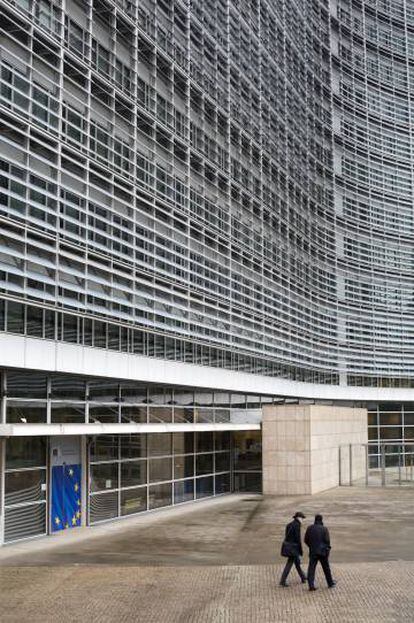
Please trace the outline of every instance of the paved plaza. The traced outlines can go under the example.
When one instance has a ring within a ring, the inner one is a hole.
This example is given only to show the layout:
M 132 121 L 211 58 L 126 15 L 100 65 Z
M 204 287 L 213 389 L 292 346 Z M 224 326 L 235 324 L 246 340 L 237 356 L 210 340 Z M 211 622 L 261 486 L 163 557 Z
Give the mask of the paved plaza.
M 301 620 L 308 622 L 412 622 L 414 617 L 414 489 L 367 489 L 345 487 L 314 496 L 290 498 L 237 495 L 103 525 L 89 530 L 76 530 L 50 538 L 4 548 L 0 553 L 0 618 L 2 622 L 94 622 L 137 621 L 141 623 L 178 622 L 210 623 L 287 622 Z M 283 561 L 278 555 L 283 527 L 297 508 L 307 515 L 305 526 L 315 512 L 322 512 L 330 529 L 333 544 L 332 565 L 338 586 L 328 591 L 319 572 L 318 578 L 320 590 L 309 594 L 292 571 L 289 589 L 277 587 Z

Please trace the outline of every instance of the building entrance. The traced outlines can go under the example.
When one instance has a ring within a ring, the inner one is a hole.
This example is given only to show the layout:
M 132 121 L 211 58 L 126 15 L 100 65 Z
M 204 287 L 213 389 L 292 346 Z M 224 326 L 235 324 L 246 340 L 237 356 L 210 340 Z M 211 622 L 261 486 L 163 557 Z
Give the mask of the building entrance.
M 51 438 L 51 493 L 50 516 L 50 526 L 51 532 L 68 529 L 81 525 L 81 475 L 82 477 L 80 442 L 79 437 L 71 436 Z

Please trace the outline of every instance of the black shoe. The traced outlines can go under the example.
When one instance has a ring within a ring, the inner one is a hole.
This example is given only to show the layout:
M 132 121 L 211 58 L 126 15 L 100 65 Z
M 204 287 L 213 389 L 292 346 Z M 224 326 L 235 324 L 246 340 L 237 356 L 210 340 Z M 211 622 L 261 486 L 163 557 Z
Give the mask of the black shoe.
M 309 587 L 309 591 L 314 591 L 318 590 L 317 587 Z
M 337 582 L 334 580 L 329 586 L 328 584 L 328 588 L 332 588 L 336 586 Z
M 279 586 L 284 587 L 289 587 L 289 584 L 286 582 L 281 582 L 280 581 Z

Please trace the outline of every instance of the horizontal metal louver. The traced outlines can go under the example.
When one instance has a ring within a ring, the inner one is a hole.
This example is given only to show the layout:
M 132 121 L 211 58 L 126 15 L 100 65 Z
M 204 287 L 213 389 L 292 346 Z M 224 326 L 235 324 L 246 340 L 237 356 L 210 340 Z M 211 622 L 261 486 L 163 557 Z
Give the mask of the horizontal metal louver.
M 42 502 L 40 503 L 18 507 L 5 509 L 5 542 L 8 542 L 38 535 L 42 535 L 46 533 L 46 503 Z

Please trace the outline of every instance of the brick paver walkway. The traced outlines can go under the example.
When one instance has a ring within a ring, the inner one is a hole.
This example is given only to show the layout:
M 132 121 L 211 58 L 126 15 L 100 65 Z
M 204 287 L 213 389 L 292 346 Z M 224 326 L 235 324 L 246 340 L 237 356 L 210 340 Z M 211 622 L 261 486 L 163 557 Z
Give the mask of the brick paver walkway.
M 356 623 L 414 623 L 414 490 L 342 488 L 312 497 L 282 498 L 236 496 L 110 524 L 4 548 L 0 552 L 0 623 L 131 623 Z M 314 513 L 322 510 L 331 531 L 333 547 L 331 564 L 338 583 L 336 588 L 329 590 L 319 569 L 319 591 L 311 593 L 299 582 L 294 569 L 289 579 L 291 586 L 285 590 L 277 586 L 283 563 L 279 553 L 284 525 L 298 508 L 307 514 L 305 525 L 310 522 Z
M 334 565 L 338 584 L 333 590 L 326 589 L 321 579 L 321 588 L 312 594 L 292 577 L 290 587 L 286 589 L 278 588 L 277 583 L 281 567 L 268 565 L 213 567 L 141 567 L 89 566 L 4 568 L 0 570 L 1 601 L 0 616 L 1 623 L 42 623 L 49 622 L 70 623 L 82 621 L 89 623 L 137 622 L 144 623 L 289 623 L 300 621 L 307 623 L 383 623 L 412 622 L 414 618 L 414 562 L 383 562 Z

